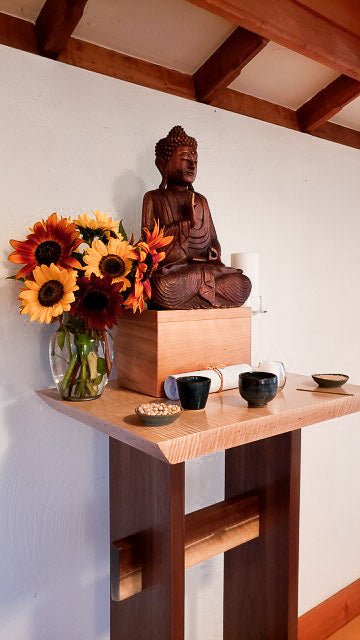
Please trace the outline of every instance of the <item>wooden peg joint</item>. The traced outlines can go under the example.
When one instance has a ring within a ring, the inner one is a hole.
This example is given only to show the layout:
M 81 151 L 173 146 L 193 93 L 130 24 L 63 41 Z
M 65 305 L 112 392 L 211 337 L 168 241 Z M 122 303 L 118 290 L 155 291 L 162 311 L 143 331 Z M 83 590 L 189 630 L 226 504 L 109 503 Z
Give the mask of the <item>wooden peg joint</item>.
M 257 495 L 247 495 L 233 498 L 185 515 L 185 568 L 188 568 L 256 538 L 259 536 L 259 504 Z M 134 535 L 113 542 L 111 546 L 111 598 L 116 601 L 121 601 L 141 591 L 142 587 L 143 556 L 142 551 L 146 532 L 138 536 Z

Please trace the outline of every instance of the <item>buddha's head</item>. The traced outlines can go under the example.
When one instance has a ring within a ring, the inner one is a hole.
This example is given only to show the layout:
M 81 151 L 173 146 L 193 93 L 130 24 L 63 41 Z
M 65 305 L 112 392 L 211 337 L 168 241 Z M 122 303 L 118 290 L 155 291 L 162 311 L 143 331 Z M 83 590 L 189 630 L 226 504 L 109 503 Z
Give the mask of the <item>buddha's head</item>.
M 159 141 L 155 147 L 155 163 L 162 176 L 162 180 L 160 188 L 164 188 L 168 185 L 172 185 L 192 188 L 192 184 L 196 177 L 197 169 L 197 141 L 193 138 L 187 135 L 183 128 L 178 125 L 171 129 L 167 136 Z

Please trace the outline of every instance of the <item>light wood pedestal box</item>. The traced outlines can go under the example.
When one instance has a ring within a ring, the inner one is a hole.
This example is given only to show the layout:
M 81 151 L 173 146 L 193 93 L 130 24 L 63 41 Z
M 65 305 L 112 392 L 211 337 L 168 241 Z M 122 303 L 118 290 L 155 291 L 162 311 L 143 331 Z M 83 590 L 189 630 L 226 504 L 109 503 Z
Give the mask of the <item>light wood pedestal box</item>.
M 202 369 L 213 366 L 225 366 L 240 363 L 250 363 L 251 355 L 251 309 L 246 307 L 232 308 L 165 311 L 148 310 L 140 314 L 125 314 L 120 318 L 116 351 L 116 357 L 119 385 L 126 388 L 156 397 L 163 397 L 163 383 L 168 375 Z

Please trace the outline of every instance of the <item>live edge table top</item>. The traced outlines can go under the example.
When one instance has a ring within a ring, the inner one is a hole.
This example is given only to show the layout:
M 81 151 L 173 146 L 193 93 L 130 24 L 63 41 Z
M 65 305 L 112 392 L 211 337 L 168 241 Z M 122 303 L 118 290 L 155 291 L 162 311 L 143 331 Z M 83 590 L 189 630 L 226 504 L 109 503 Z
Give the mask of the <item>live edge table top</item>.
M 101 398 L 87 402 L 69 402 L 61 400 L 56 390 L 47 389 L 37 392 L 55 410 L 90 426 L 122 442 L 170 464 L 174 464 L 226 449 L 277 435 L 340 416 L 360 411 L 360 387 L 348 384 L 338 389 L 323 389 L 328 393 L 321 393 L 310 377 L 293 374 L 288 374 L 286 387 L 264 408 L 249 409 L 237 389 L 210 394 L 205 410 L 197 412 L 184 411 L 173 424 L 161 427 L 144 427 L 134 412 L 135 408 L 142 403 L 157 400 L 141 394 L 119 388 L 115 382 L 109 384 Z M 309 389 L 308 393 L 299 389 Z

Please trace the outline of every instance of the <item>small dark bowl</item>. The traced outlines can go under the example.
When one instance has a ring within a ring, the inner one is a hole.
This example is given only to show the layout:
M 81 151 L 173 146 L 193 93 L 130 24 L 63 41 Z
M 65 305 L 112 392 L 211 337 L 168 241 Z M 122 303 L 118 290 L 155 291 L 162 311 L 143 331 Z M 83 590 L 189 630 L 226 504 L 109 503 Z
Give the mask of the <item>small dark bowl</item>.
M 256 371 L 254 372 L 247 372 L 239 375 L 239 390 L 240 394 L 248 403 L 249 408 L 263 407 L 276 396 L 278 385 L 278 380 L 275 374 L 267 372 Z
M 185 376 L 177 378 L 177 385 L 180 402 L 183 409 L 188 410 L 199 410 L 204 409 L 208 398 L 211 382 L 211 378 L 200 376 Z
M 135 412 L 137 416 L 138 416 L 145 426 L 164 426 L 173 423 L 179 417 L 181 412 L 178 412 L 171 415 L 155 415 L 141 414 L 136 407 Z
M 313 374 L 312 377 L 317 384 L 321 387 L 327 387 L 329 388 L 340 387 L 348 381 L 349 376 L 344 374 Z

